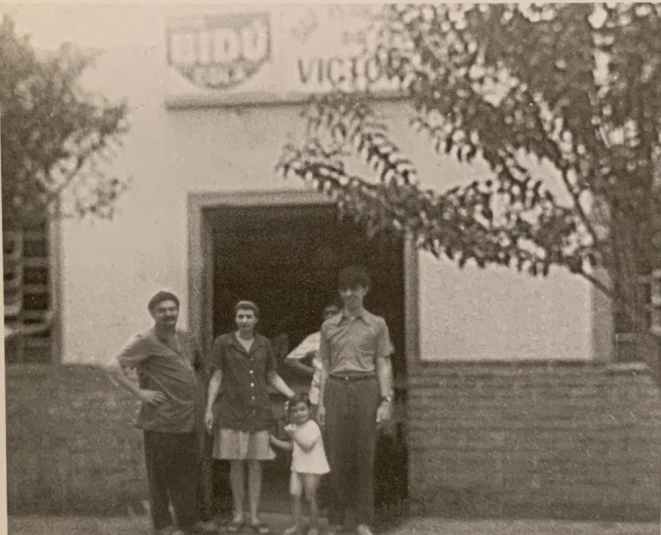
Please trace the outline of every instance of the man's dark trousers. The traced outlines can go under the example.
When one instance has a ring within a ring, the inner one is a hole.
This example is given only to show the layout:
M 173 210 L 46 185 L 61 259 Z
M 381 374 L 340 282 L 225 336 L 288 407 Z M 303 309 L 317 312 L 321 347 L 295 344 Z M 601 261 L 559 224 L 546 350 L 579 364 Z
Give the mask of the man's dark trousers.
M 341 525 L 345 522 L 346 510 L 355 506 L 357 523 L 371 525 L 374 519 L 374 465 L 377 435 L 376 414 L 380 399 L 378 379 L 373 375 L 368 378 L 335 379 L 331 376 L 326 380 L 324 399 L 324 405 L 326 410 L 325 439 L 330 468 L 331 494 L 331 503 L 329 509 L 329 523 Z
M 146 465 L 149 487 L 151 515 L 155 529 L 162 529 L 174 524 L 168 508 L 171 501 L 177 518 L 177 525 L 183 529 L 190 527 L 199 520 L 198 507 L 198 463 L 199 449 L 197 433 L 172 433 L 145 431 L 144 438 Z

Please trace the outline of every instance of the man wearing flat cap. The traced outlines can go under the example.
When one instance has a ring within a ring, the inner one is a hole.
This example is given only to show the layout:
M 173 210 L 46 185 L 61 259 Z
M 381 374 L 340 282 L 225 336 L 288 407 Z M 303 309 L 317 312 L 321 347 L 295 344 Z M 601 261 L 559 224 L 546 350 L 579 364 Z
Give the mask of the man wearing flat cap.
M 113 377 L 142 401 L 135 426 L 143 430 L 146 467 L 149 491 L 150 511 L 155 530 L 160 535 L 183 535 L 188 533 L 213 530 L 214 526 L 200 521 L 198 506 L 199 472 L 198 463 L 200 459 L 199 432 L 205 389 L 197 374 L 203 369 L 201 354 L 193 339 L 187 333 L 176 329 L 179 312 L 179 299 L 170 292 L 160 291 L 149 300 L 148 310 L 155 323 L 152 328 L 135 336 L 117 355 L 109 370 Z M 128 369 L 137 370 L 137 382 L 131 379 Z M 175 511 L 176 524 L 170 513 L 170 503 Z

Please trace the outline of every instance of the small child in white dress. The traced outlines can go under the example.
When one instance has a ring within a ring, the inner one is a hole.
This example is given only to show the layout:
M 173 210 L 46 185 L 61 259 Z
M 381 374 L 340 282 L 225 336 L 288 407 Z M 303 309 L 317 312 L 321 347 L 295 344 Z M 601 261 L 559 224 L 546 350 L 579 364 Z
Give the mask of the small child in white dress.
M 292 507 L 293 525 L 285 531 L 283 535 L 293 535 L 299 533 L 301 528 L 301 499 L 304 494 L 310 508 L 310 523 L 308 535 L 319 535 L 317 490 L 322 476 L 330 471 L 323 444 L 322 434 L 318 425 L 311 417 L 311 407 L 310 400 L 307 394 L 298 394 L 289 400 L 287 410 L 289 422 L 284 429 L 291 438 L 291 442 L 281 440 L 271 435 L 271 441 L 273 445 L 292 452 L 292 460 L 290 484 L 290 493 L 292 501 Z

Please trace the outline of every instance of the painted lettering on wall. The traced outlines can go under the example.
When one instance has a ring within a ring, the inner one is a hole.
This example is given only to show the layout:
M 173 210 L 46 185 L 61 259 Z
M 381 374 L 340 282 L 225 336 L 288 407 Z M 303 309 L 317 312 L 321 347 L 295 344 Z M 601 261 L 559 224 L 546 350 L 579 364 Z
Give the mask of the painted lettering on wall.
M 298 58 L 297 63 L 299 80 L 305 87 L 317 86 L 321 88 L 346 89 L 363 89 L 388 80 L 388 66 L 379 56 L 363 56 L 343 57 L 337 56 L 305 58 Z M 395 60 L 391 57 L 386 61 L 390 62 Z
M 255 74 L 271 56 L 270 13 L 239 13 L 241 14 L 207 16 L 193 20 L 184 21 L 179 25 L 168 29 L 167 40 L 168 63 L 198 87 L 214 89 L 228 88 L 238 85 Z

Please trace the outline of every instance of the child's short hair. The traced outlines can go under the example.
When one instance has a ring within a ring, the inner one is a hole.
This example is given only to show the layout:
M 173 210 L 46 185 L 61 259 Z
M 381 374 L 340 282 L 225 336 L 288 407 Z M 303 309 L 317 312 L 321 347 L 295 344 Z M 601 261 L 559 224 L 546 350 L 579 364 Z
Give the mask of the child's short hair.
M 338 289 L 342 290 L 354 288 L 358 286 L 365 288 L 370 288 L 370 277 L 367 271 L 363 266 L 352 265 L 345 268 L 339 273 L 338 280 Z
M 304 403 L 309 408 L 311 408 L 311 402 L 308 393 L 298 393 L 288 400 L 287 405 L 287 416 L 289 417 L 293 408 L 300 403 Z
M 252 301 L 248 300 L 241 300 L 234 306 L 234 311 L 235 315 L 240 310 L 249 310 L 253 311 L 256 318 L 259 319 L 260 315 L 258 306 Z

